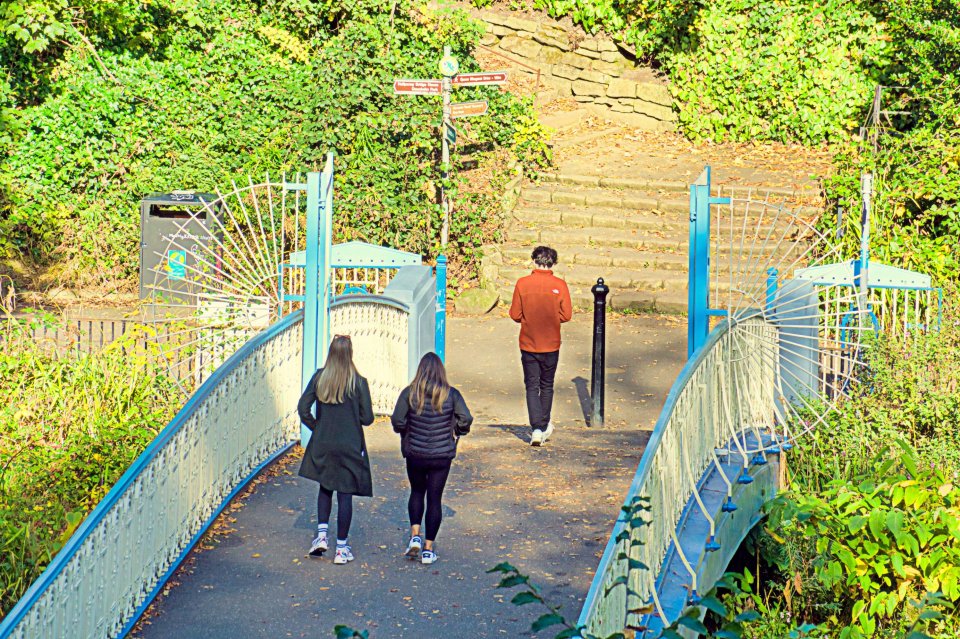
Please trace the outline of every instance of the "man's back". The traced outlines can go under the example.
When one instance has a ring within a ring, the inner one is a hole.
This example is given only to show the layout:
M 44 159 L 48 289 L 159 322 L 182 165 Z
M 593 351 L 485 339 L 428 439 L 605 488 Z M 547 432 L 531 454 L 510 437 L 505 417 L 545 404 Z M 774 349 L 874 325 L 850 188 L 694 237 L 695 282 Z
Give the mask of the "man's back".
M 510 310 L 510 315 L 513 320 L 521 323 L 519 343 L 522 351 L 541 353 L 558 351 L 561 343 L 560 324 L 570 320 L 572 316 L 572 306 L 567 285 L 563 280 L 553 275 L 552 270 L 538 269 L 530 275 L 520 278 L 516 285 Z

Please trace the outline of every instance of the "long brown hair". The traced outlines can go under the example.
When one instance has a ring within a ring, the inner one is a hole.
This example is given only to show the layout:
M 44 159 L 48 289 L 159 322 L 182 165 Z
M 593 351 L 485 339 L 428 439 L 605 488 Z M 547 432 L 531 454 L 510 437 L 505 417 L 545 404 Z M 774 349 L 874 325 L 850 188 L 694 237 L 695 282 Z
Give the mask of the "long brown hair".
M 419 364 L 414 378 L 410 385 L 410 403 L 417 415 L 421 414 L 429 398 L 434 411 L 439 413 L 450 392 L 450 387 L 448 383 L 444 366 L 439 357 L 431 352 L 424 355 Z
M 316 384 L 316 396 L 321 403 L 335 404 L 342 403 L 354 390 L 359 375 L 352 359 L 352 344 L 349 336 L 337 335 L 331 342 L 325 364 Z

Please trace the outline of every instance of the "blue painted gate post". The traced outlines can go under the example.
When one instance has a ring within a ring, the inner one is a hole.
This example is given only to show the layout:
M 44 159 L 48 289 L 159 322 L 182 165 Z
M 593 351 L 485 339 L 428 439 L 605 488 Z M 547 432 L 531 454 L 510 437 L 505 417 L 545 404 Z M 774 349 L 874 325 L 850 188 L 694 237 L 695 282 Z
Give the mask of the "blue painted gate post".
M 690 188 L 690 209 L 688 295 L 688 359 L 705 342 L 709 331 L 708 314 L 709 267 L 709 241 L 710 219 L 709 201 L 710 195 L 710 169 L 708 165 Z
M 305 281 L 301 389 L 305 387 L 324 360 L 329 339 L 329 292 L 333 197 L 333 153 L 328 153 L 324 172 L 311 172 L 307 174 L 306 234 L 305 243 Z M 301 444 L 305 447 L 311 432 L 301 425 Z
M 436 313 L 435 336 L 435 352 L 444 363 L 445 361 L 446 308 L 447 261 L 447 259 L 444 255 L 440 255 L 437 259 L 435 280 L 436 290 Z

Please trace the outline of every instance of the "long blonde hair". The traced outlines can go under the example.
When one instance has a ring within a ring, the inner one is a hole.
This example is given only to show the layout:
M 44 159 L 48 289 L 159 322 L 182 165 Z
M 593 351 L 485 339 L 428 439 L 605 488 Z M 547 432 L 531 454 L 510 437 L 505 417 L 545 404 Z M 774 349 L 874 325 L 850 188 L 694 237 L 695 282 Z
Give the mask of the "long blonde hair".
M 316 395 L 319 402 L 331 404 L 339 404 L 354 391 L 359 374 L 352 360 L 352 344 L 349 336 L 337 335 L 331 342 L 325 364 L 316 384 Z
M 424 355 L 420 362 L 414 378 L 410 385 L 410 404 L 418 415 L 422 413 L 428 398 L 435 412 L 439 413 L 450 392 L 450 387 L 448 383 L 444 366 L 439 357 L 431 352 Z

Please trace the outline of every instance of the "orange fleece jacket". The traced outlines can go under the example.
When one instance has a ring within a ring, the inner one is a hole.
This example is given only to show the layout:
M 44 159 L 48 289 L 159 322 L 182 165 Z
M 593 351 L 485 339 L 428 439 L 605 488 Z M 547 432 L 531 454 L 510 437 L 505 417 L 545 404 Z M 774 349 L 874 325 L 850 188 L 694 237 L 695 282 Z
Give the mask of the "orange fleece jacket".
M 572 304 L 568 288 L 565 281 L 553 275 L 551 270 L 538 269 L 533 271 L 531 275 L 520 278 L 515 287 L 509 315 L 514 321 L 521 324 L 519 340 L 520 349 L 527 352 L 544 353 L 558 351 L 561 344 L 560 324 L 569 321 L 572 316 Z

